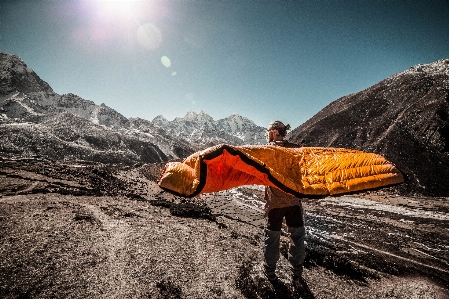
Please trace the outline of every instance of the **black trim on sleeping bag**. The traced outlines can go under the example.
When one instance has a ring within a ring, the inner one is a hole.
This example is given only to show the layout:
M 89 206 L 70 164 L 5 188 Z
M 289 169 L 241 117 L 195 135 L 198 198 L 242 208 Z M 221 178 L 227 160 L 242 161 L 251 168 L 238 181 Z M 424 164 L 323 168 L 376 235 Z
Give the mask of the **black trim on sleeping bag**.
M 305 195 L 287 187 L 281 183 L 275 178 L 271 175 L 269 170 L 267 168 L 251 159 L 244 154 L 237 150 L 225 144 L 223 144 L 215 150 L 211 152 L 204 155 L 199 155 L 200 163 L 200 181 L 196 189 L 192 194 L 186 197 L 193 197 L 200 194 L 206 183 L 207 175 L 207 165 L 205 161 L 213 159 L 223 154 L 223 150 L 227 150 L 230 154 L 234 156 L 238 156 L 243 162 L 253 167 L 258 171 L 267 175 L 269 181 L 273 183 L 276 187 L 285 192 L 293 195 L 299 198 L 305 197 Z

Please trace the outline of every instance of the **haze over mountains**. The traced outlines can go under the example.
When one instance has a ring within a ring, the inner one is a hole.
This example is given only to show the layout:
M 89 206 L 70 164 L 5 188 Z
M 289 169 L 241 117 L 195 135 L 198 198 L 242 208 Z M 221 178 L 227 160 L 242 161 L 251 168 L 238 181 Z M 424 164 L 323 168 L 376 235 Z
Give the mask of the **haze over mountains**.
M 232 115 L 222 120 L 215 120 L 203 111 L 197 113 L 190 111 L 183 117 L 170 121 L 159 115 L 151 121 L 138 118 L 127 118 L 104 104 L 98 105 L 72 94 L 58 95 L 17 56 L 0 52 L 0 157 L 37 157 L 60 161 L 87 161 L 109 163 L 151 163 L 183 158 L 197 150 L 222 143 L 239 145 L 265 143 L 265 128 L 258 126 L 248 119 L 239 115 Z M 353 148 L 381 154 L 394 163 L 404 172 L 408 180 L 396 192 L 444 196 L 449 196 L 449 115 L 449 58 L 425 65 L 418 65 L 390 77 L 363 91 L 346 96 L 333 102 L 309 120 L 289 134 L 289 140 L 307 146 L 325 146 Z

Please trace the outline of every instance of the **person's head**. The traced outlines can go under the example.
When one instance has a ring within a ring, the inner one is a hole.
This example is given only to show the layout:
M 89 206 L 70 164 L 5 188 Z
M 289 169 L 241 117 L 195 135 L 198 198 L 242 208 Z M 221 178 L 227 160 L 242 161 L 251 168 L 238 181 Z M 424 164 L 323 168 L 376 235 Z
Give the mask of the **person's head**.
M 269 125 L 267 129 L 267 140 L 268 142 L 275 141 L 282 141 L 285 136 L 286 136 L 287 130 L 291 129 L 289 124 L 285 125 L 280 121 L 274 121 L 269 124 Z

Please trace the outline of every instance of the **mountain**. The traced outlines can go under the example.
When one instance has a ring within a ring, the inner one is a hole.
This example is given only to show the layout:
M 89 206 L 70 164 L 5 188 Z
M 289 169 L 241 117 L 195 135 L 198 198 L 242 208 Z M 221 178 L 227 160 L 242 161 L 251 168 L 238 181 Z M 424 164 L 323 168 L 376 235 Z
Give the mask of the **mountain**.
M 21 60 L 18 56 L 0 52 L 0 95 L 7 95 L 18 90 L 24 93 L 34 92 L 53 93 L 53 91 L 49 85 L 45 81 L 41 80 L 39 76 Z
M 221 143 L 227 143 L 235 145 L 265 143 L 265 129 L 246 118 L 235 114 L 223 119 L 215 120 L 204 111 L 196 112 L 190 111 L 183 117 L 170 121 L 159 115 L 150 121 L 138 118 L 127 118 L 104 104 L 98 105 L 72 94 L 59 95 L 17 56 L 0 52 L 0 152 L 2 157 L 41 157 L 53 160 L 64 161 L 82 160 L 109 163 L 150 163 L 182 158 L 198 150 Z M 396 192 L 440 196 L 449 196 L 449 115 L 449 58 L 428 64 L 414 66 L 390 77 L 367 89 L 336 100 L 289 134 L 289 140 L 307 146 L 344 147 L 379 153 L 397 165 L 405 174 L 407 181 L 396 188 Z
M 180 118 L 170 121 L 161 116 L 149 121 L 138 118 L 127 118 L 104 104 L 98 105 L 73 94 L 59 95 L 16 55 L 0 53 L 0 140 L 1 138 L 0 151 L 4 156 L 39 156 L 54 160 L 84 160 L 102 162 L 142 163 L 164 161 L 185 157 L 197 150 L 210 146 L 222 143 L 239 144 L 264 142 L 264 128 L 258 126 L 248 119 L 237 115 L 233 115 L 220 121 L 215 121 L 203 111 L 199 113 L 189 111 L 184 118 Z
M 449 58 L 428 64 L 414 66 L 404 71 L 394 75 L 363 91 L 346 96 L 334 101 L 302 125 L 291 132 L 288 138 L 292 141 L 307 146 L 343 147 L 369 151 L 381 154 L 396 164 L 407 177 L 407 182 L 401 187 L 408 192 L 439 196 L 449 196 Z
M 213 118 L 203 111 L 198 112 L 190 111 L 182 118 L 176 118 L 172 121 L 167 120 L 161 116 L 156 117 L 152 122 L 153 125 L 164 129 L 171 135 L 175 136 L 199 147 L 203 148 L 223 143 L 230 143 L 235 145 L 252 144 L 262 144 L 266 143 L 265 132 L 265 128 L 258 126 L 250 120 L 237 114 L 234 114 L 226 118 L 215 121 Z
M 4 157 L 40 157 L 52 160 L 63 161 L 92 161 L 106 163 L 122 163 L 155 162 L 166 161 L 167 157 L 158 147 L 153 144 L 115 132 L 93 124 L 89 121 L 67 112 L 63 112 L 40 123 L 19 123 L 1 124 L 0 138 L 2 141 L 0 145 L 0 151 Z

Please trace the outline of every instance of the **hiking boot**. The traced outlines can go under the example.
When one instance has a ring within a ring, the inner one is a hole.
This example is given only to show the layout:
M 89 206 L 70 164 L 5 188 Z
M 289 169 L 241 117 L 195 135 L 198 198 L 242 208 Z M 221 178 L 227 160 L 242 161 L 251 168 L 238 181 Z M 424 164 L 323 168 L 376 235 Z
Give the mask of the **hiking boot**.
M 272 283 L 277 282 L 279 278 L 278 277 L 275 273 L 268 273 L 264 271 L 264 275 L 268 280 L 269 281 Z
M 264 276 L 268 279 L 269 282 L 275 282 L 279 279 L 278 278 L 276 274 L 276 267 L 271 267 L 264 263 L 263 266 L 263 272 Z
M 278 281 L 278 277 L 275 272 L 275 270 L 264 265 L 263 272 L 265 277 L 272 283 L 276 282 Z
M 307 283 L 303 277 L 301 276 L 293 276 L 292 279 L 292 284 L 296 293 L 302 295 L 302 298 L 314 298 L 314 296 L 309 288 Z
M 292 284 L 296 287 L 302 287 L 305 283 L 306 285 L 306 283 L 303 277 L 301 276 L 293 276 L 292 279 Z

